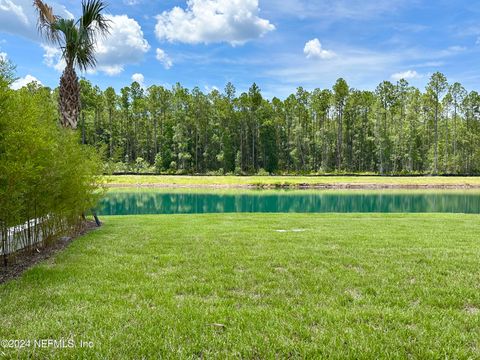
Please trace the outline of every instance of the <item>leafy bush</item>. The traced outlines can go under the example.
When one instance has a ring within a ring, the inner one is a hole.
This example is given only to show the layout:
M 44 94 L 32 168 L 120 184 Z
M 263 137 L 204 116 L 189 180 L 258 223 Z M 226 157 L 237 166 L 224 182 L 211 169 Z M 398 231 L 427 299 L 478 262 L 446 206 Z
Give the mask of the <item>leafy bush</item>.
M 57 236 L 77 229 L 82 224 L 81 215 L 95 206 L 98 200 L 100 179 L 96 175 L 101 173 L 101 160 L 93 149 L 80 145 L 77 133 L 59 127 L 56 105 L 49 89 L 31 84 L 17 91 L 9 89 L 10 79 L 0 72 L 0 229 L 1 241 L 0 250 L 8 251 L 8 229 L 36 218 L 41 224 L 42 238 L 46 241 L 53 239 Z
M 149 166 L 148 162 L 143 159 L 142 157 L 138 157 L 135 161 L 135 172 L 138 173 L 143 173 L 148 172 Z
M 262 168 L 260 168 L 257 173 L 258 176 L 268 176 L 270 175 L 269 172 Z
M 224 170 L 225 169 L 221 168 L 217 170 L 214 170 L 206 172 L 206 175 L 209 176 L 223 176 L 224 174 Z
M 155 157 L 155 164 L 154 162 L 155 171 L 157 174 L 161 174 L 164 170 L 165 172 L 164 161 L 162 156 L 159 152 Z

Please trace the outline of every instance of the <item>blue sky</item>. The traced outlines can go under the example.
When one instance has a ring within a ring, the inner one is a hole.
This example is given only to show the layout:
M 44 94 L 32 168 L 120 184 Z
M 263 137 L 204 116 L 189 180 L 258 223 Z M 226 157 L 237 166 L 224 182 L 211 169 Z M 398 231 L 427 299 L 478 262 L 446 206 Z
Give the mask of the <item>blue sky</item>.
M 216 88 L 222 89 L 229 80 L 242 92 L 256 81 L 265 96 L 285 98 L 300 85 L 309 90 L 316 88 L 330 88 L 338 77 L 344 77 L 352 88 L 373 89 L 383 80 L 395 81 L 403 76 L 413 85 L 423 88 L 434 71 L 442 71 L 450 82 L 459 81 L 470 90 L 479 90 L 480 76 L 480 1 L 450 0 L 427 1 L 417 0 L 333 0 L 318 1 L 296 0 L 200 0 L 178 1 L 118 0 L 109 2 L 108 12 L 113 26 L 110 37 L 98 42 L 98 70 L 82 75 L 101 87 L 114 86 L 117 90 L 135 80 L 142 82 L 145 87 L 154 84 L 170 86 L 178 82 L 189 88 L 197 86 L 206 91 Z M 57 86 L 62 64 L 56 50 L 43 42 L 36 32 L 36 22 L 31 0 L 0 0 L 0 56 L 6 56 L 17 65 L 18 86 L 33 78 L 48 86 Z M 80 12 L 80 2 L 71 0 L 48 1 L 59 15 L 77 17 Z

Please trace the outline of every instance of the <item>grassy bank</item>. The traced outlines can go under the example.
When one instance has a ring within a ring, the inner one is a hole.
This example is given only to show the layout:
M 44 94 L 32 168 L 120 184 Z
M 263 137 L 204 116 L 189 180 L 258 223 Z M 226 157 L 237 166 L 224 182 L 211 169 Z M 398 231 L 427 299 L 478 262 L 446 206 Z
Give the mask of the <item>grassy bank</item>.
M 160 176 L 120 175 L 115 176 L 104 176 L 105 181 L 109 186 L 114 187 L 130 186 L 135 187 L 149 186 L 168 187 L 289 187 L 309 186 L 313 187 L 342 188 L 356 187 L 375 188 L 380 186 L 391 187 L 480 187 L 480 177 L 404 177 L 356 176 Z
M 426 214 L 419 215 L 303 214 L 211 214 L 105 217 L 105 226 L 77 240 L 64 252 L 25 273 L 22 278 L 0 286 L 0 339 L 74 339 L 78 347 L 65 349 L 27 347 L 20 350 L 0 347 L 0 354 L 7 357 L 106 358 L 241 358 L 414 358 L 476 358 L 480 349 L 480 301 L 478 264 L 480 259 L 479 216 Z M 93 342 L 93 348 L 79 348 L 80 340 Z

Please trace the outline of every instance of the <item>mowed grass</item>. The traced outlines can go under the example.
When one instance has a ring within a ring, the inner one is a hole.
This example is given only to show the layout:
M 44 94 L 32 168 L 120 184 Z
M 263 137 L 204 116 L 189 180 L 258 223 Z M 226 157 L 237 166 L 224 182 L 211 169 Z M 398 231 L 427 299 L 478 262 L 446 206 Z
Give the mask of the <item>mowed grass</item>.
M 74 339 L 78 347 L 64 349 L 48 348 L 0 349 L 4 357 L 113 359 L 170 358 L 243 358 L 247 359 L 304 358 L 368 359 L 377 358 L 457 359 L 478 358 L 480 351 L 480 217 L 476 215 L 423 214 L 206 214 L 104 217 L 104 226 L 75 241 L 63 252 L 26 272 L 21 278 L 0 286 L 0 339 Z M 80 340 L 94 342 L 93 348 L 78 348 Z
M 118 175 L 114 176 L 104 176 L 103 178 L 107 184 L 116 185 L 127 185 L 136 186 L 141 185 L 178 186 L 260 186 L 293 186 L 308 185 L 312 186 L 331 185 L 345 185 L 349 184 L 358 185 L 378 185 L 380 184 L 394 186 L 423 186 L 434 185 L 438 186 L 447 185 L 470 186 L 480 186 L 480 177 L 440 177 L 436 176 L 414 177 L 349 176 L 183 176 Z

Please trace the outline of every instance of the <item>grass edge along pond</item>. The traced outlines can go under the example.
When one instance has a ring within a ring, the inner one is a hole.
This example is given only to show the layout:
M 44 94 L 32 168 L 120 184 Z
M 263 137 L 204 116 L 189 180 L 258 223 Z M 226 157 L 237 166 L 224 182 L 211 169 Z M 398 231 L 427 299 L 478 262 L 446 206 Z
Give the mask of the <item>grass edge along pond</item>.
M 347 188 L 357 186 L 361 188 L 390 187 L 456 187 L 460 188 L 469 187 L 480 188 L 480 177 L 418 176 L 393 177 L 387 176 L 198 176 L 176 175 L 104 175 L 103 179 L 108 187 L 167 187 L 224 187 L 228 188 L 243 187 L 291 187 L 310 186 Z
M 94 342 L 93 348 L 46 348 L 0 349 L 5 357 L 106 358 L 233 358 L 302 358 L 311 357 L 350 358 L 476 358 L 480 349 L 479 234 L 479 215 L 439 214 L 286 214 L 207 214 L 104 217 L 105 226 L 73 242 L 65 251 L 29 270 L 19 279 L 0 286 L 0 339 L 74 339 L 77 345 L 81 340 Z

